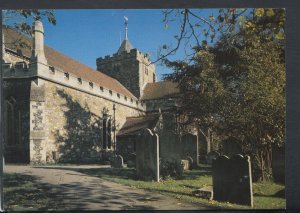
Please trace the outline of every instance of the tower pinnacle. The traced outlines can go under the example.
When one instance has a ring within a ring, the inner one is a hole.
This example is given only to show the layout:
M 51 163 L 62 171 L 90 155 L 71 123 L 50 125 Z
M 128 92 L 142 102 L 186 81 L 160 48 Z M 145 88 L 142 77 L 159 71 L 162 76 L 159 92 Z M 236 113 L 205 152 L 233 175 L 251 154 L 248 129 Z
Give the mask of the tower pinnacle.
M 118 50 L 118 54 L 122 54 L 120 53 L 125 52 L 129 53 L 132 48 L 133 50 L 133 47 L 131 43 L 129 42 L 128 37 L 128 19 L 125 15 L 124 17 L 125 21 L 125 38 L 121 44 Z
M 124 17 L 125 21 L 125 40 L 128 40 L 128 19 L 125 15 Z

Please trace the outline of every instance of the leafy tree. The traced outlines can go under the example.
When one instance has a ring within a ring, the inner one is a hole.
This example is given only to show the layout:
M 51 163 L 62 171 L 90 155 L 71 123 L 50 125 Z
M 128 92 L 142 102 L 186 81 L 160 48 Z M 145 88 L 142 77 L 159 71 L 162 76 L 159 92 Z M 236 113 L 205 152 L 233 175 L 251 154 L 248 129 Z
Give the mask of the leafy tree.
M 200 130 L 209 141 L 212 132 L 221 138 L 234 137 L 238 139 L 244 151 L 252 156 L 255 175 L 265 180 L 265 174 L 270 173 L 271 161 L 271 148 L 273 144 L 284 145 L 285 125 L 285 84 L 284 33 L 285 11 L 281 9 L 254 9 L 241 19 L 244 21 L 228 22 L 231 30 L 225 31 L 218 37 L 217 41 L 209 46 L 205 41 L 194 47 L 194 53 L 190 61 L 171 61 L 164 59 L 165 64 L 174 69 L 174 73 L 165 76 L 166 78 L 179 83 L 180 88 L 183 94 L 180 102 L 179 111 L 189 118 L 188 122 L 196 121 Z M 227 16 L 221 13 L 221 17 Z
M 56 21 L 55 17 L 54 12 L 53 10 L 42 10 L 32 9 L 30 10 L 26 9 L 23 9 L 19 10 L 3 10 L 2 15 L 3 25 L 7 27 L 9 27 L 22 34 L 27 34 L 25 35 L 31 36 L 32 34 L 32 22 L 35 20 L 41 20 L 45 19 L 50 23 L 54 25 L 56 25 Z M 11 45 L 12 45 L 16 47 L 16 49 L 23 48 L 29 48 L 28 44 L 26 42 L 22 41 L 21 37 L 16 39 Z M 4 43 L 5 45 L 5 40 Z

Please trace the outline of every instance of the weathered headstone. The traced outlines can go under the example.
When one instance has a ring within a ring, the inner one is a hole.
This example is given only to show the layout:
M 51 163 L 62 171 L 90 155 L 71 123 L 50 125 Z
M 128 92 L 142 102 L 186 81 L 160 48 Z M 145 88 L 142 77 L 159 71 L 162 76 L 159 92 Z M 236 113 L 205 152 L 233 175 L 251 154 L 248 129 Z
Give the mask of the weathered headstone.
M 117 155 L 113 158 L 112 163 L 112 167 L 117 168 L 123 168 L 124 167 L 123 158 L 121 155 Z
M 127 167 L 131 168 L 136 166 L 136 154 L 134 153 L 132 153 L 128 155 Z
M 194 161 L 192 157 L 188 156 L 187 157 L 186 159 L 189 161 L 189 164 L 191 170 L 194 164 Z
M 181 139 L 182 145 L 182 157 L 190 156 L 193 159 L 193 166 L 195 166 L 199 163 L 198 154 L 199 156 L 198 138 L 196 135 L 189 134 L 185 134 Z M 192 164 L 190 165 L 191 167 L 192 165 Z
M 181 160 L 181 166 L 182 164 L 183 171 L 189 170 L 190 169 L 190 165 L 188 160 Z
M 158 135 L 153 133 L 150 129 L 145 129 L 140 132 L 140 133 L 137 138 L 138 138 L 136 145 L 136 166 L 137 176 L 139 179 L 146 180 L 154 180 L 158 182 L 159 182 L 159 140 Z
M 212 151 L 208 153 L 206 157 L 206 163 L 210 165 L 212 164 L 213 160 L 214 160 L 221 155 L 216 151 Z
M 243 157 L 242 155 L 235 155 L 230 158 L 226 156 L 221 156 L 214 160 L 213 161 L 213 189 L 214 199 L 218 201 L 226 201 L 239 204 L 253 206 L 252 178 L 251 169 L 250 157 L 248 156 Z
M 274 182 L 281 183 L 285 184 L 285 150 L 283 145 L 283 147 L 279 147 L 275 145 L 273 145 L 272 148 L 272 173 L 274 181 Z
M 160 157 L 165 160 L 174 161 L 182 159 L 182 143 L 181 143 L 179 135 L 176 134 L 172 131 L 166 131 L 168 130 L 160 132 L 159 139 L 160 137 Z

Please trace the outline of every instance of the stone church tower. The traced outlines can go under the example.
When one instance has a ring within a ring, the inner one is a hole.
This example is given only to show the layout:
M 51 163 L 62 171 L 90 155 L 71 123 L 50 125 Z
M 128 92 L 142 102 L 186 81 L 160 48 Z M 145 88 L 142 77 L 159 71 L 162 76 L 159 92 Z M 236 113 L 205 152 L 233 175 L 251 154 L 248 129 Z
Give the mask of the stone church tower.
M 122 43 L 117 52 L 111 56 L 106 56 L 103 58 L 101 57 L 96 60 L 97 70 L 103 73 L 116 79 L 121 83 L 139 99 L 143 94 L 143 90 L 146 84 L 155 82 L 156 77 L 155 66 L 156 65 L 152 64 L 147 54 L 142 53 L 132 46 L 132 45 L 128 39 L 127 30 L 128 32 L 128 20 L 129 19 L 125 18 L 125 38 Z

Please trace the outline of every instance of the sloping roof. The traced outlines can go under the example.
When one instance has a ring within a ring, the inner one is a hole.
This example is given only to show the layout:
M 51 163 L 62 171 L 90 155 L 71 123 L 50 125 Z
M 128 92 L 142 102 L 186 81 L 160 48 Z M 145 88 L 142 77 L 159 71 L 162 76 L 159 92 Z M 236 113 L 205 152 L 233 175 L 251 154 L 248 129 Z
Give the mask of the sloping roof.
M 94 69 L 75 60 L 45 45 L 45 54 L 47 61 L 50 66 L 56 67 L 66 72 L 72 73 L 77 76 L 81 77 L 92 82 L 94 82 L 104 87 L 131 98 L 135 98 L 135 96 L 128 90 L 118 81 L 115 79 L 110 77 L 99 71 L 94 70 Z M 32 40 L 26 36 L 20 34 L 13 30 L 9 28 L 4 28 L 3 30 L 5 38 L 5 47 L 13 50 L 17 51 L 16 46 L 12 43 L 17 40 L 21 40 L 25 42 L 32 47 Z M 31 57 L 31 50 L 28 48 L 22 48 L 22 54 L 27 57 Z
M 151 129 L 154 128 L 158 121 L 159 117 L 159 115 L 157 114 L 152 114 L 150 115 L 143 116 L 137 117 L 128 117 L 127 116 L 126 121 L 119 131 L 117 135 L 119 137 L 125 136 L 134 135 L 141 130 L 147 128 Z
M 159 81 L 161 82 L 149 83 L 148 83 L 145 87 L 143 91 L 143 95 L 141 99 L 144 100 L 148 100 L 165 98 L 167 97 L 176 95 L 180 93 L 180 91 L 177 83 L 176 83 L 169 81 Z
M 133 47 L 131 43 L 130 43 L 128 39 L 127 39 L 123 40 L 123 41 L 120 47 L 121 48 L 119 48 L 117 53 L 120 54 L 123 52 L 130 52 L 131 49 L 133 49 Z

